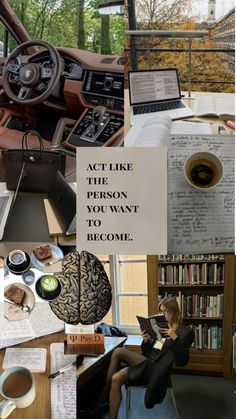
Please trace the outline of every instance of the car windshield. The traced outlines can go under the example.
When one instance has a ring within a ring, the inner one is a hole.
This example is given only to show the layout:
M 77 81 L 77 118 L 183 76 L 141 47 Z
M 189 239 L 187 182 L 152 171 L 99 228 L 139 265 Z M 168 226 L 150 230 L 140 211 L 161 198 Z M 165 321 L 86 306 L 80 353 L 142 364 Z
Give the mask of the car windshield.
M 124 35 L 124 23 L 123 16 L 117 15 L 101 15 L 98 11 L 98 4 L 102 2 L 99 0 L 36 0 L 32 1 L 24 0 L 9 0 L 9 3 L 17 15 L 32 39 L 42 39 L 57 47 L 68 47 L 86 49 L 98 53 L 123 55 Z M 9 39 L 9 46 L 10 52 L 16 45 L 13 39 Z M 0 30 L 0 39 L 3 39 L 3 26 Z

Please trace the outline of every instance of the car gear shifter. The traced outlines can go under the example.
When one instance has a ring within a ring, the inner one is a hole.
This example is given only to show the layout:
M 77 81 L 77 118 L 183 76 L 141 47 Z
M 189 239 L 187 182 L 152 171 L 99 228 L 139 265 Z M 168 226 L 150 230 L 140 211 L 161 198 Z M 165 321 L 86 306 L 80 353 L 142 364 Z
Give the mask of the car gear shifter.
M 86 141 L 93 142 L 95 141 L 102 132 L 108 123 L 109 123 L 110 117 L 109 113 L 106 111 L 106 107 L 102 106 L 96 106 L 93 110 L 92 114 L 91 123 L 81 136 L 81 139 Z
M 98 127 L 100 124 L 106 111 L 106 107 L 102 106 L 96 106 L 93 110 L 92 118 L 92 122 L 95 127 Z

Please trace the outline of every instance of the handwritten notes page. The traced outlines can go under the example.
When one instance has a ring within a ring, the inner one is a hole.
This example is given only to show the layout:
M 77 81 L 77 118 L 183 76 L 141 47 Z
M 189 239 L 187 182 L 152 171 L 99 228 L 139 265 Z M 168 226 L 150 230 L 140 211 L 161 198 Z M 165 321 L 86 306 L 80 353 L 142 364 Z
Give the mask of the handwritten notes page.
M 63 374 L 62 374 L 51 380 L 51 419 L 76 419 L 76 367 L 74 366 L 69 370 Z M 50 372 L 53 373 L 65 366 L 68 365 L 76 359 L 76 355 L 64 355 L 64 343 L 54 343 L 50 345 Z
M 41 336 L 48 335 L 60 331 L 64 329 L 64 322 L 63 322 L 57 318 L 50 308 L 49 304 L 43 302 L 41 303 L 36 303 L 32 312 L 29 317 L 29 318 L 21 320 L 13 321 L 9 321 L 4 317 L 3 310 L 3 303 L 0 303 L 0 348 L 15 345 Z
M 46 367 L 46 363 L 47 351 L 45 348 L 7 348 L 5 354 L 2 367 L 5 369 L 15 366 L 23 366 L 33 372 L 45 372 Z
M 168 153 L 168 252 L 177 253 L 187 253 L 234 252 L 234 137 L 226 135 L 222 136 L 207 135 L 205 136 L 186 136 L 172 137 L 170 147 Z M 192 154 L 201 151 L 208 151 L 218 156 L 222 163 L 223 167 L 223 177 L 219 185 L 212 189 L 202 191 L 195 189 L 189 185 L 184 176 L 184 164 L 187 158 Z
M 36 303 L 34 309 L 31 314 L 29 318 L 31 324 L 34 330 L 37 337 L 48 335 L 52 333 L 58 332 L 62 330 L 64 330 L 64 322 L 59 319 L 58 318 L 53 312 L 50 307 L 49 304 L 44 302 L 40 303 L 38 303 L 40 302 Z

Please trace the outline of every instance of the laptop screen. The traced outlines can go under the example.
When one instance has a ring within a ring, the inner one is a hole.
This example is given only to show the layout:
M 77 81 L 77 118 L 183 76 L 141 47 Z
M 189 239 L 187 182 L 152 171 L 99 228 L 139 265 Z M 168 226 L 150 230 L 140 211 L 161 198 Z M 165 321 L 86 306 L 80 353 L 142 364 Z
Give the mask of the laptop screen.
M 142 104 L 161 101 L 176 100 L 181 98 L 181 94 L 179 85 L 178 74 L 177 69 L 162 69 L 158 70 L 129 71 L 129 84 L 130 104 L 133 105 Z

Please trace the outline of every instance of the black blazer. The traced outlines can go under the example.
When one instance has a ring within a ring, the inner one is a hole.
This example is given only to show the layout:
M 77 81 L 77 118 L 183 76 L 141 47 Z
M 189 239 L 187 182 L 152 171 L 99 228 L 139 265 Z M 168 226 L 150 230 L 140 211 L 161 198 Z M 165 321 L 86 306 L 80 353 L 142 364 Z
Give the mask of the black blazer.
M 173 364 L 180 366 L 188 365 L 189 357 L 189 349 L 194 339 L 194 332 L 191 328 L 187 328 L 182 326 L 176 331 L 177 337 L 175 341 L 168 339 L 165 342 L 161 350 L 157 351 L 153 350 L 153 347 L 155 340 L 150 340 L 147 342 L 142 342 L 141 347 L 143 353 L 148 359 L 136 366 L 130 367 L 128 371 L 129 377 L 129 385 L 146 385 L 147 387 L 145 394 L 144 400 L 146 408 L 152 408 L 157 403 L 161 403 L 164 399 L 169 382 L 170 375 Z

